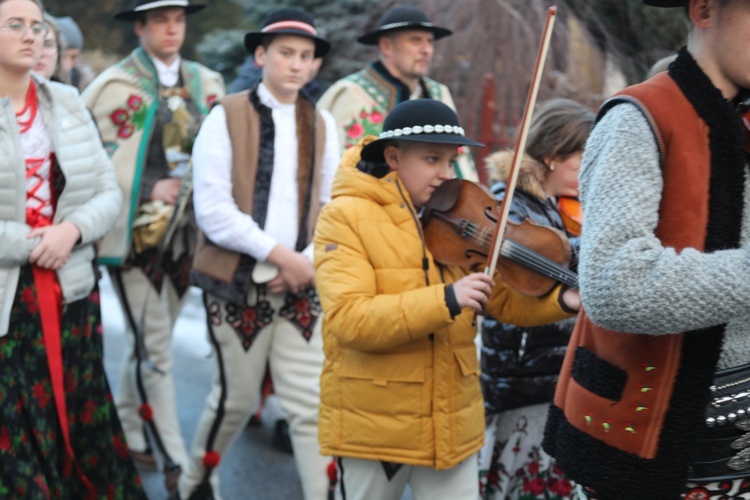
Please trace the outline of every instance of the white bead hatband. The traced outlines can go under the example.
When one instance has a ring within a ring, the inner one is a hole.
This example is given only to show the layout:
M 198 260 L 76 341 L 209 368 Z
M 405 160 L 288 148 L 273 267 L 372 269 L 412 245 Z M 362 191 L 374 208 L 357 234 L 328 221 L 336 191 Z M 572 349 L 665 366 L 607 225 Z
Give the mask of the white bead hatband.
M 457 135 L 464 136 L 464 130 L 461 126 L 445 125 L 432 125 L 405 127 L 400 129 L 385 131 L 378 136 L 382 139 L 413 135 L 439 133 L 453 134 Z

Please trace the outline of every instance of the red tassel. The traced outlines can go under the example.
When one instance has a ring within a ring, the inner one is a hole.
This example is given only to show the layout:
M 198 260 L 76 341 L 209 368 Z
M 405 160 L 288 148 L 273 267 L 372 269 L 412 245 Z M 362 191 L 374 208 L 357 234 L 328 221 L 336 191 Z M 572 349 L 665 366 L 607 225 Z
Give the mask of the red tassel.
M 147 421 L 151 421 L 153 417 L 153 411 L 149 404 L 143 403 L 138 409 L 138 413 L 142 420 Z
M 216 467 L 220 463 L 221 457 L 219 453 L 212 451 L 207 451 L 204 455 L 202 462 L 204 467 L 208 469 L 212 469 Z

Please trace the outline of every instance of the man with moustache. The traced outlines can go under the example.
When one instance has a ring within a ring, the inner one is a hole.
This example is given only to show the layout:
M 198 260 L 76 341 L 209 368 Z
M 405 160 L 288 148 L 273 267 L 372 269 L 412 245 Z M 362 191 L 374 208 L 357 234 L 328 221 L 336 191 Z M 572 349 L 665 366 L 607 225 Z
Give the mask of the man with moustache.
M 451 30 L 434 25 L 421 9 L 409 5 L 390 8 L 380 19 L 378 28 L 358 38 L 359 43 L 378 46 L 378 60 L 370 63 L 360 71 L 345 77 L 333 84 L 323 95 L 318 102 L 319 107 L 332 112 L 339 128 L 339 136 L 343 151 L 356 144 L 364 135 L 380 135 L 385 117 L 397 104 L 411 99 L 428 98 L 441 101 L 455 110 L 454 103 L 448 87 L 427 77 L 433 58 L 435 41 L 452 34 Z M 468 150 L 464 149 L 455 164 L 456 177 L 477 181 L 477 172 Z
M 186 34 L 186 16 L 203 9 L 206 5 L 190 4 L 188 0 L 136 0 L 134 8 L 117 14 L 116 19 L 132 23 L 141 43 L 130 55 L 106 70 L 82 93 L 97 122 L 103 142 L 114 165 L 125 202 L 113 229 L 101 243 L 98 261 L 108 267 L 133 338 L 125 357 L 116 402 L 127 440 L 137 465 L 141 468 L 164 471 L 167 491 L 174 492 L 181 469 L 188 459 L 177 416 L 172 372 L 171 340 L 172 330 L 185 297 L 196 238 L 195 222 L 190 209 L 178 210 L 189 198 L 190 159 L 192 144 L 201 122 L 215 100 L 223 96 L 224 88 L 221 76 L 197 63 L 182 59 L 179 52 Z

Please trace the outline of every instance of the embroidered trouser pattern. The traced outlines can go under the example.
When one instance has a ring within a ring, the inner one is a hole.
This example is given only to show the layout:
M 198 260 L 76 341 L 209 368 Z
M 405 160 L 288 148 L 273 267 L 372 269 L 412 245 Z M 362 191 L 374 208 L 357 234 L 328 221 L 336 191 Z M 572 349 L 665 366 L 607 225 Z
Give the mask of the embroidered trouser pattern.
M 216 468 L 226 451 L 250 418 L 259 401 L 261 385 L 268 361 L 278 401 L 287 415 L 296 464 L 306 499 L 326 499 L 328 487 L 326 470 L 329 460 L 319 454 L 318 429 L 319 382 L 324 358 L 321 330 L 322 318 L 311 322 L 286 319 L 290 299 L 259 290 L 253 307 L 238 307 L 209 294 L 204 294 L 207 313 L 209 339 L 215 351 L 216 369 L 212 386 L 197 428 L 187 468 L 183 470 L 179 486 L 180 498 L 220 498 Z M 309 324 L 312 328 L 307 336 L 303 325 Z M 304 309 L 303 304 L 298 304 L 298 311 Z M 203 493 L 208 488 L 212 493 Z
M 143 337 L 148 359 L 158 371 L 151 368 L 138 353 L 133 331 L 124 357 L 118 390 L 115 399 L 119 416 L 130 448 L 137 451 L 144 451 L 148 444 L 152 445 L 160 470 L 169 465 L 185 465 L 187 453 L 182 437 L 177 413 L 174 383 L 172 375 L 172 331 L 183 303 L 169 280 L 165 280 L 159 294 L 139 267 L 128 270 L 109 270 L 129 327 L 132 331 L 131 320 L 137 326 L 146 307 Z M 144 428 L 148 432 L 151 443 L 147 443 L 144 436 Z

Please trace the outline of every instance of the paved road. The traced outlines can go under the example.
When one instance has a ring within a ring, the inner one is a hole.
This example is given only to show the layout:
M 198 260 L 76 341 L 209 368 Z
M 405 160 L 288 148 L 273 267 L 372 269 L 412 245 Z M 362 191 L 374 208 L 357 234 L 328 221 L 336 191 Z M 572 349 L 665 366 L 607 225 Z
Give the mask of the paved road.
M 263 426 L 245 429 L 226 455 L 219 469 L 222 496 L 225 500 L 236 499 L 302 499 L 302 494 L 293 456 L 279 451 L 271 446 L 272 425 L 278 415 L 272 407 L 263 414 Z M 207 341 L 203 310 L 198 294 L 192 293 L 175 328 L 174 349 L 174 373 L 182 434 L 189 448 L 208 391 L 214 367 L 210 347 Z M 105 364 L 113 393 L 118 385 L 121 356 L 127 340 L 124 321 L 109 281 L 105 278 L 101 283 L 102 306 L 105 337 Z M 161 474 L 144 472 L 142 477 L 149 499 L 156 500 L 167 498 Z

